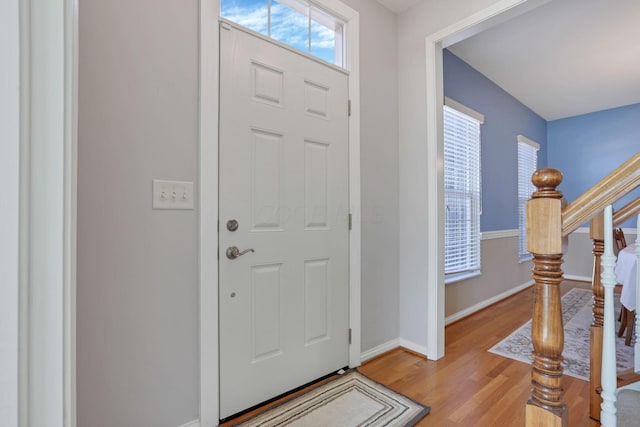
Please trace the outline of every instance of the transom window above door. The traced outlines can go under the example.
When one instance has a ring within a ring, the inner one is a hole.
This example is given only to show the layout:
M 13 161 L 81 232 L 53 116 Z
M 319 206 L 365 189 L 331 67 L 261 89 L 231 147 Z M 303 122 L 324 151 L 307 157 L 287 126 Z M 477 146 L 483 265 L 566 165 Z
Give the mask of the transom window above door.
M 287 45 L 337 66 L 344 68 L 344 22 L 309 1 L 301 0 L 221 0 L 220 7 L 220 16 L 233 22 L 269 37 Z

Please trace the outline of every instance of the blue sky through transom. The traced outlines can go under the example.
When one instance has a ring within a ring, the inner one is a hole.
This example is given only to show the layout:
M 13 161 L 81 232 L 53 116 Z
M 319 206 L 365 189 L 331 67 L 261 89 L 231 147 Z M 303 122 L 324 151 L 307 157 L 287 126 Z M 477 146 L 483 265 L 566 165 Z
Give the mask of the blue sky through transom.
M 271 37 L 274 39 L 333 64 L 335 63 L 335 31 L 313 20 L 311 22 L 311 52 L 309 52 L 309 24 L 307 16 L 275 0 L 271 0 Z M 221 0 L 221 16 L 232 21 L 262 34 L 268 35 L 268 0 Z

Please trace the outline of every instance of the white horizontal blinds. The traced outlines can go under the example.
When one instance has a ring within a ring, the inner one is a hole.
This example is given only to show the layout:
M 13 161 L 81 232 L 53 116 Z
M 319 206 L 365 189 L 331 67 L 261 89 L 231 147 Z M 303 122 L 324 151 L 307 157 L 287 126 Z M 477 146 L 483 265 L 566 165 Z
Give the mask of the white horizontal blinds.
M 467 272 L 474 272 L 480 269 L 480 124 L 479 120 L 448 106 L 444 106 L 444 171 L 445 203 L 445 274 L 449 275 Z
M 536 190 L 531 181 L 531 177 L 537 168 L 537 155 L 539 148 L 538 144 L 520 135 L 518 137 L 518 216 L 519 238 L 519 250 L 518 255 L 521 260 L 525 260 L 531 258 L 531 254 L 526 249 L 526 202 L 531 198 L 531 194 Z

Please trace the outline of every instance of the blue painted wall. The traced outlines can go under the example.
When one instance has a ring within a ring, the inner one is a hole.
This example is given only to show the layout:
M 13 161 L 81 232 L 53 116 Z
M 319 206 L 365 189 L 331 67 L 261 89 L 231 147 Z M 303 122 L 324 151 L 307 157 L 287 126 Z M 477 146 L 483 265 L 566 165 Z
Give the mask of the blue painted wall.
M 443 51 L 444 95 L 477 111 L 485 116 L 485 122 L 481 127 L 482 185 L 482 194 L 483 210 L 481 218 L 481 231 L 493 231 L 518 228 L 517 209 L 517 135 L 523 135 L 539 143 L 541 147 L 538 157 L 538 167 L 547 166 L 547 122 L 476 70 L 447 50 Z
M 548 122 L 547 126 L 548 156 L 548 165 L 562 171 L 564 176 L 563 181 L 559 188 L 569 202 L 573 200 L 629 158 L 640 150 L 640 104 L 634 104 L 629 106 L 621 107 Z M 619 208 L 640 194 L 638 190 L 613 206 Z M 623 227 L 635 227 L 636 221 L 628 221 Z

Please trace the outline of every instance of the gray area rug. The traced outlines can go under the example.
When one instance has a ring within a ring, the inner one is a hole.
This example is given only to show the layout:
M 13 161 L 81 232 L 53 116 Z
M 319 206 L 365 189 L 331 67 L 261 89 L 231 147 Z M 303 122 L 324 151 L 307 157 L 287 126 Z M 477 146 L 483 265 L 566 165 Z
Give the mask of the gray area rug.
M 251 427 L 299 426 L 316 427 L 397 426 L 401 427 L 414 425 L 429 412 L 430 408 L 420 404 L 370 379 L 356 371 L 350 371 L 326 383 L 320 385 L 275 407 L 270 409 L 234 426 Z
M 563 361 L 564 374 L 588 381 L 589 377 L 590 354 L 589 350 L 590 328 L 592 313 L 591 303 L 592 299 L 592 290 L 574 288 L 562 297 L 562 308 L 565 338 Z M 490 352 L 527 363 L 532 363 L 533 359 L 531 355 L 533 348 L 531 341 L 531 319 L 517 330 L 489 350 Z M 625 346 L 624 337 L 616 338 L 617 369 L 620 371 L 633 367 L 633 346 Z M 619 295 L 615 294 L 614 302 L 616 319 L 620 309 Z

